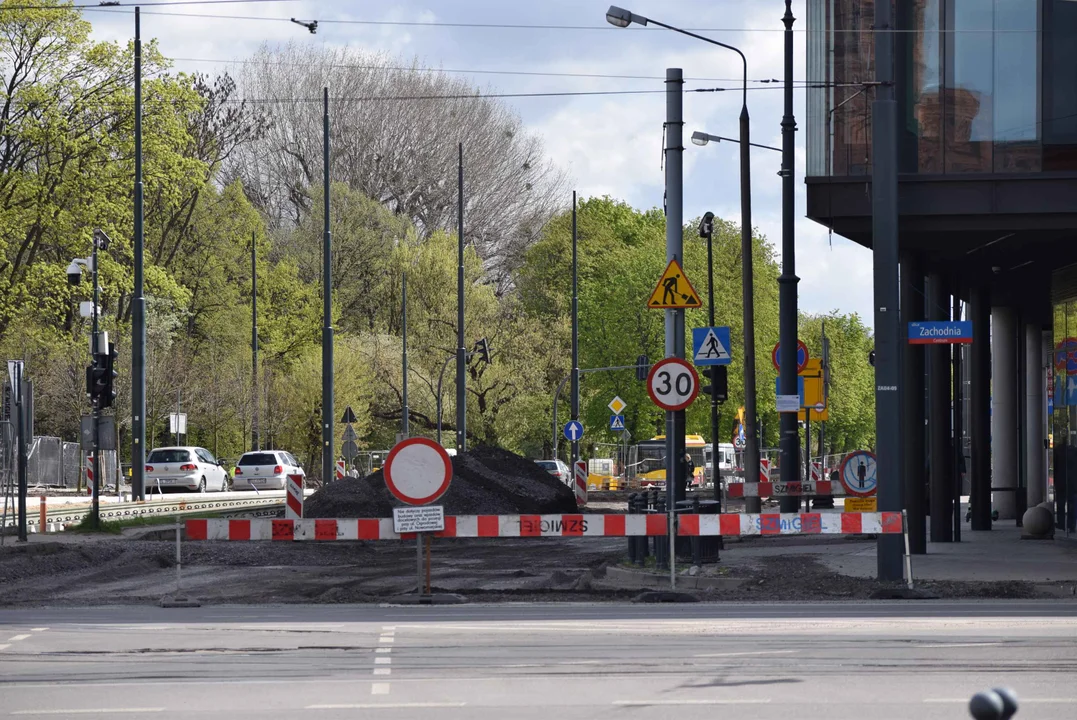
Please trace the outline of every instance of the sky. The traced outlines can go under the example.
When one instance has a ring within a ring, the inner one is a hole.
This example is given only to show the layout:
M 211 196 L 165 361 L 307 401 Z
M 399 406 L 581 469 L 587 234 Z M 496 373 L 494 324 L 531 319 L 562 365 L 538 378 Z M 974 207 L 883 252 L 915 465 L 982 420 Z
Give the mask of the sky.
M 620 30 L 604 21 L 608 0 L 396 0 L 390 3 L 365 0 L 290 0 L 263 2 L 249 1 L 232 4 L 142 6 L 142 40 L 156 38 L 164 55 L 174 59 L 176 70 L 238 74 L 238 65 L 264 43 L 307 43 L 386 53 L 460 73 L 488 92 L 656 91 L 648 94 L 505 99 L 542 141 L 550 158 L 566 171 L 580 196 L 610 195 L 641 209 L 662 206 L 664 177 L 661 165 L 665 68 L 682 67 L 688 88 L 730 88 L 723 92 L 687 93 L 684 99 L 684 217 L 686 221 L 710 211 L 724 219 L 740 223 L 739 147 L 726 141 L 698 148 L 688 140 L 695 129 L 734 138 L 738 135 L 743 67 L 737 53 L 653 25 Z M 796 90 L 794 111 L 797 121 L 795 202 L 796 274 L 800 277 L 798 307 L 808 313 L 855 312 L 871 327 L 872 253 L 805 218 L 805 90 Z M 747 58 L 749 81 L 783 77 L 783 0 L 621 0 L 631 11 L 680 28 L 701 30 L 700 34 L 739 48 Z M 752 222 L 780 253 L 782 235 L 780 154 L 770 149 L 752 148 Z M 783 95 L 780 84 L 751 83 L 748 97 L 752 142 L 780 147 Z M 133 12 L 125 8 L 85 13 L 96 39 L 128 42 L 133 35 Z M 795 32 L 794 78 L 805 80 L 805 0 L 794 0 Z M 502 74 L 507 72 L 642 76 L 633 79 Z M 316 35 L 288 20 L 320 20 Z M 464 27 L 460 25 L 524 25 L 520 28 Z

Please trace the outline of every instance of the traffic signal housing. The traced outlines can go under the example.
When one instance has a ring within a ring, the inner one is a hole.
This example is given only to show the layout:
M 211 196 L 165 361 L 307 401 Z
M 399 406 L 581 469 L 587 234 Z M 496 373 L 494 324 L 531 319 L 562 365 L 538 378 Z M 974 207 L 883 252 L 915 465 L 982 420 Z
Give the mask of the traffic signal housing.
M 484 336 L 476 342 L 474 352 L 478 354 L 480 359 L 487 364 L 491 363 L 488 342 Z
M 109 343 L 109 349 L 107 353 L 93 353 L 93 363 L 87 367 L 87 390 L 92 406 L 99 410 L 111 407 L 117 394 L 114 382 L 119 373 L 115 370 L 115 362 L 118 355 L 118 351 L 114 343 Z
M 727 366 L 722 365 L 718 366 L 710 366 L 703 369 L 702 374 L 710 382 L 701 386 L 701 392 L 706 395 L 711 395 L 718 403 L 725 402 L 728 398 L 728 377 Z

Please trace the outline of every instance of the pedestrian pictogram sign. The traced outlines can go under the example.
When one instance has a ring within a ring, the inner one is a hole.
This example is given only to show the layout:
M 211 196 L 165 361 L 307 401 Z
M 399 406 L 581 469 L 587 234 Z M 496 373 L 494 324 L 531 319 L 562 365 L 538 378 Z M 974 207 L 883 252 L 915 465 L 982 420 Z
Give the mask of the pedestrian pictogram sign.
M 850 495 L 861 497 L 873 496 L 877 491 L 877 465 L 875 456 L 871 452 L 861 450 L 849 454 L 843 461 L 840 472 L 840 481 Z
M 700 308 L 702 304 L 700 297 L 686 276 L 677 259 L 672 259 L 658 282 L 647 303 L 648 307 L 654 309 L 675 309 Z
M 610 429 L 619 432 L 625 430 L 625 420 L 624 415 L 610 415 Z
M 720 327 L 693 328 L 693 357 L 695 364 L 699 366 L 726 365 L 731 364 L 730 345 L 730 329 L 727 325 Z

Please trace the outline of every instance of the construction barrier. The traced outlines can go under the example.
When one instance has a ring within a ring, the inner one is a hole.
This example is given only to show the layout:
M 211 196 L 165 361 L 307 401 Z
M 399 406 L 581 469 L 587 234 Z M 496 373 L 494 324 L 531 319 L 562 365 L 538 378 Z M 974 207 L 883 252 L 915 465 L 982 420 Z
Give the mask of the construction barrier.
M 731 483 L 727 485 L 726 494 L 728 498 L 762 497 L 803 496 L 845 496 L 845 490 L 841 483 L 823 480 L 808 483 L 799 481 L 790 483 L 774 482 L 744 483 Z
M 574 471 L 574 491 L 578 507 L 587 504 L 588 484 L 588 476 L 587 463 L 584 461 L 576 461 Z
M 657 514 L 641 515 L 560 514 L 556 515 L 481 515 L 445 517 L 445 530 L 433 535 L 446 538 L 597 537 L 665 536 L 667 532 L 667 516 Z M 903 534 L 902 512 L 858 513 L 834 513 L 725 514 L 717 515 L 684 514 L 678 516 L 678 535 L 687 537 L 827 534 L 832 535 Z M 186 521 L 186 539 L 241 541 L 263 540 L 296 541 L 312 540 L 318 541 L 391 540 L 414 538 L 414 534 L 399 534 L 394 531 L 392 518 L 366 519 L 318 519 L 284 520 L 191 519 Z
M 303 488 L 304 476 L 299 474 L 292 474 L 287 477 L 286 487 L 285 510 L 285 518 L 290 519 L 301 519 L 303 515 L 304 487 Z
M 768 482 L 770 479 L 770 461 L 766 459 L 760 459 L 759 478 L 760 482 Z

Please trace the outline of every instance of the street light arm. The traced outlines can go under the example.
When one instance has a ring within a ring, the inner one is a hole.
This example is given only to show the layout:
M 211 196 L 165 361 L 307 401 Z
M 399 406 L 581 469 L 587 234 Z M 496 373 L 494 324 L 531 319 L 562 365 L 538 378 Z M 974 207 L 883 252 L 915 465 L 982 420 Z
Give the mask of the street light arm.
M 650 23 L 667 29 L 736 52 L 741 57 L 743 68 L 743 105 L 746 109 L 747 101 L 747 63 L 746 58 L 742 51 L 735 47 L 707 37 L 648 18 L 645 20 Z

